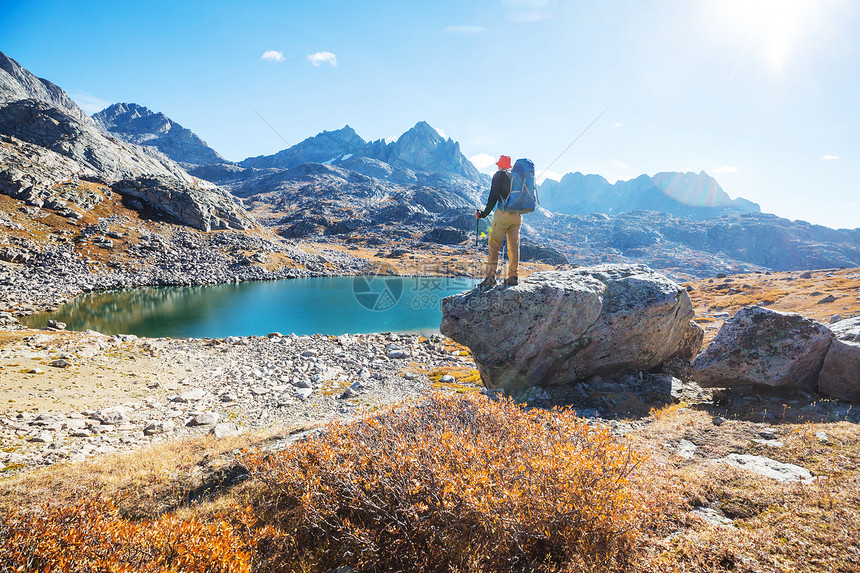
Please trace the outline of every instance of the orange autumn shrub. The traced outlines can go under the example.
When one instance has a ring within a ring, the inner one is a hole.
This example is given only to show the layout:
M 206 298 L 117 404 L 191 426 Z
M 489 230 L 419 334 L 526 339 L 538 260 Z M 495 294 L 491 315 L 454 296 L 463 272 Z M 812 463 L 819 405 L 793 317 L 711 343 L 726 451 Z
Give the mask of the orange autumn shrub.
M 263 538 L 259 546 L 262 571 L 326 571 L 346 564 L 358 570 L 387 571 L 509 571 L 513 569 L 581 571 L 621 569 L 633 545 L 639 503 L 628 488 L 627 477 L 641 459 L 606 430 L 593 428 L 567 410 L 526 410 L 510 401 L 492 402 L 481 396 L 450 396 L 438 394 L 422 401 L 392 407 L 371 417 L 348 423 L 332 423 L 322 435 L 299 443 L 281 452 L 253 452 L 243 460 L 257 484 L 253 503 L 259 519 L 281 532 L 280 537 Z
M 76 572 L 147 573 L 151 572 L 216 573 L 243 573 L 251 571 L 253 544 L 249 536 L 238 534 L 243 529 L 225 521 L 202 523 L 194 519 L 183 520 L 170 513 L 154 520 L 135 521 L 122 518 L 109 500 L 94 498 L 85 498 L 74 504 L 64 505 L 46 505 L 36 510 L 25 512 L 13 512 L 5 516 L 0 528 L 0 571 L 31 572 Z

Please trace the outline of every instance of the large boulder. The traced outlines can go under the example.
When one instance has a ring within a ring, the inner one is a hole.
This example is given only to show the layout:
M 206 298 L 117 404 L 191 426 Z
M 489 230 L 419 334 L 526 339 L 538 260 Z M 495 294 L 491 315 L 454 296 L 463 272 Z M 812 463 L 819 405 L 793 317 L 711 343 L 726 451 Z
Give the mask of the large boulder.
M 686 291 L 666 277 L 642 265 L 602 265 L 566 271 L 545 271 L 534 273 L 514 287 L 497 286 L 488 290 L 473 290 L 443 299 L 441 333 L 470 348 L 485 386 L 516 392 L 535 386 L 555 385 L 584 379 L 596 374 L 605 375 L 628 370 L 650 370 L 678 353 L 682 342 L 690 336 L 689 325 L 694 313 Z
M 784 313 L 761 307 L 746 307 L 739 310 L 731 319 L 727 320 L 707 349 L 693 363 L 693 377 L 701 387 L 727 387 L 746 385 L 814 390 L 826 355 L 833 340 L 833 335 L 827 327 L 813 320 L 794 313 Z
M 818 380 L 818 389 L 820 393 L 839 399 L 860 402 L 860 343 L 846 342 L 837 339 L 832 342 L 826 355 Z

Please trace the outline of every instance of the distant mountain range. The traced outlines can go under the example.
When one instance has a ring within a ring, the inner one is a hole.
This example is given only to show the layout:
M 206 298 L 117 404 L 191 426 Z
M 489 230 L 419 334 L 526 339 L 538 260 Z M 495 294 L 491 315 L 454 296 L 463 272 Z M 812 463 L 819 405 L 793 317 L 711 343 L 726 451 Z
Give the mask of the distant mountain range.
M 182 224 L 205 230 L 221 228 L 247 229 L 262 223 L 290 241 L 305 238 L 340 241 L 399 252 L 402 246 L 420 250 L 435 242 L 470 250 L 468 238 L 475 230 L 474 209 L 486 203 L 490 177 L 481 173 L 462 154 L 458 143 L 442 136 L 426 122 L 419 122 L 393 142 L 366 141 L 350 127 L 321 133 L 272 155 L 249 158 L 236 164 L 225 160 L 199 137 L 163 114 L 132 103 L 115 104 L 89 118 L 58 86 L 34 76 L 0 52 L 0 191 L 37 209 L 46 209 L 73 219 L 98 202 L 85 182 L 97 181 L 130 200 L 128 206 L 158 210 Z M 707 173 L 668 173 L 610 184 L 601 176 L 573 173 L 540 186 L 541 207 L 523 222 L 524 261 L 533 256 L 555 265 L 566 258 L 580 265 L 609 260 L 646 262 L 655 268 L 701 276 L 736 269 L 785 269 L 860 265 L 860 229 L 839 231 L 760 213 L 760 206 L 741 198 L 732 200 Z
M 703 171 L 698 174 L 671 172 L 658 173 L 652 177 L 642 175 L 634 179 L 611 184 L 600 175 L 584 175 L 578 172 L 565 175 L 560 181 L 546 180 L 539 188 L 541 206 L 552 212 L 574 215 L 586 215 L 597 212 L 613 215 L 638 210 L 652 210 L 692 219 L 706 219 L 736 213 L 761 212 L 759 205 L 742 198 L 732 200 L 722 189 L 716 180 Z

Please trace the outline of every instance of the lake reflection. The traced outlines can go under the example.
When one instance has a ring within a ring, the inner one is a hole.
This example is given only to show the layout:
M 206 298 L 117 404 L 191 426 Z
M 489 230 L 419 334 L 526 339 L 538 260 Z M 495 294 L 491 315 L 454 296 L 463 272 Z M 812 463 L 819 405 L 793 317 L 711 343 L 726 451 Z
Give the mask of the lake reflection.
M 125 333 L 148 337 L 214 337 L 263 335 L 273 332 L 304 334 L 332 334 L 383 332 L 437 332 L 441 319 L 440 298 L 473 288 L 473 279 L 444 277 L 394 277 L 364 276 L 360 277 L 326 277 L 243 283 L 212 286 L 140 288 L 93 293 L 76 298 L 53 313 L 43 313 L 22 320 L 29 326 L 42 329 L 50 318 L 66 323 L 69 330 L 94 330 L 107 334 Z

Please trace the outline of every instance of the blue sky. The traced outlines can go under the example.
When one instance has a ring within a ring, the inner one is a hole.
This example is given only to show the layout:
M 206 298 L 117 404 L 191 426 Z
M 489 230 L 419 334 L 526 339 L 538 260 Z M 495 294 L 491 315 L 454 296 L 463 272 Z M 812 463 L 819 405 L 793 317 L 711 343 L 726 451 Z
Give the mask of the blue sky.
M 855 0 L 543 0 L 396 2 L 246 2 L 244 6 L 222 2 L 33 2 L 1 0 L 0 49 L 37 75 L 57 83 L 91 113 L 112 102 L 134 102 L 164 113 L 199 135 L 230 161 L 275 152 L 319 132 L 351 125 L 364 139 L 395 138 L 422 119 L 459 142 L 463 153 L 481 167 L 500 154 L 533 158 L 540 173 L 604 108 L 609 110 L 549 171 L 552 176 L 574 171 L 600 174 L 612 181 L 665 171 L 705 171 L 714 176 L 732 197 L 744 196 L 779 216 L 837 227 L 860 227 L 860 4 Z

